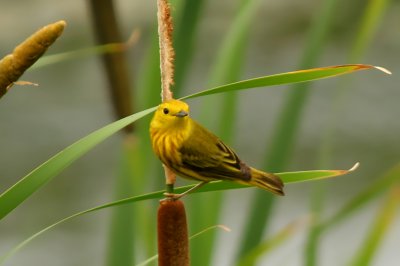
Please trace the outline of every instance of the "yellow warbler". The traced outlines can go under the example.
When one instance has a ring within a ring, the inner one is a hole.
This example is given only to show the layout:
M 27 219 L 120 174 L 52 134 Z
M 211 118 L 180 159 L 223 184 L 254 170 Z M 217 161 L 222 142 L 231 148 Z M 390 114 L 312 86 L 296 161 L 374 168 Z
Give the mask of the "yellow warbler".
M 284 195 L 283 188 L 283 183 L 280 178 L 273 174 L 264 172 L 248 166 L 242 162 L 234 151 L 222 142 L 219 138 L 192 119 L 189 115 L 189 107 L 185 102 L 177 100 L 170 100 L 160 104 L 154 115 L 150 125 L 150 133 L 153 149 L 155 153 L 163 163 L 167 167 L 179 176 L 186 178 L 202 181 L 199 185 L 215 180 L 227 180 L 258 187 L 279 195 Z

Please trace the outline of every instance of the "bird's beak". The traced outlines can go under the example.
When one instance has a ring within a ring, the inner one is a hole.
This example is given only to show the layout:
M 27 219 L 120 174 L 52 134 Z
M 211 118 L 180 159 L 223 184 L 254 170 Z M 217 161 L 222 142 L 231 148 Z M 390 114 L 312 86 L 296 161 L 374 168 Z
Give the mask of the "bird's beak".
M 189 115 L 188 114 L 188 113 L 182 110 L 177 113 L 173 115 L 175 116 L 180 117 L 181 117 L 181 118 Z

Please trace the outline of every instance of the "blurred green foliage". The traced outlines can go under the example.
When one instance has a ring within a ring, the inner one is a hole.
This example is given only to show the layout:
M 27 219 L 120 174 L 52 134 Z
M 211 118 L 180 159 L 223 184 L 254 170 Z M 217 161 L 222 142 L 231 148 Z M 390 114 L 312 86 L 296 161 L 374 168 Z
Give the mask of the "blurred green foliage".
M 208 124 L 245 157 L 260 164 L 266 152 L 270 162 L 276 160 L 279 152 L 285 166 L 273 166 L 268 162 L 266 170 L 314 169 L 322 160 L 327 168 L 340 168 L 360 160 L 362 168 L 353 176 L 324 182 L 324 189 L 315 189 L 317 197 L 312 197 L 308 185 L 288 185 L 286 197 L 270 204 L 258 198 L 258 205 L 249 202 L 240 191 L 217 196 L 210 193 L 187 197 L 187 201 L 196 213 L 188 214 L 210 218 L 193 221 L 191 232 L 225 222 L 234 233 L 218 232 L 216 236 L 202 235 L 192 242 L 193 265 L 233 265 L 248 259 L 247 266 L 261 260 L 275 264 L 299 265 L 286 257 L 299 231 L 307 231 L 308 224 L 289 232 L 285 229 L 290 222 L 310 213 L 317 237 L 310 233 L 312 245 L 304 253 L 300 248 L 294 259 L 304 255 L 303 265 L 330 265 L 329 260 L 347 248 L 346 260 L 352 265 L 391 265 L 391 259 L 379 257 L 380 248 L 385 248 L 385 254 L 397 255 L 393 245 L 382 245 L 390 230 L 398 230 L 398 189 L 390 189 L 398 183 L 400 174 L 397 166 L 400 148 L 397 140 L 400 129 L 396 122 L 398 92 L 396 75 L 388 79 L 370 72 L 341 83 L 325 81 L 312 84 L 319 90 L 307 89 L 307 97 L 296 95 L 306 90 L 293 89 L 293 96 L 282 95 L 272 91 L 239 93 L 235 95 L 207 96 L 201 105 L 195 100 L 190 100 L 195 117 L 198 113 L 202 123 Z M 176 97 L 187 95 L 205 88 L 256 76 L 315 66 L 366 62 L 387 67 L 395 73 L 399 65 L 394 55 L 399 39 L 390 26 L 396 19 L 397 2 L 377 0 L 346 2 L 329 0 L 324 2 L 300 3 L 293 1 L 278 4 L 259 1 L 173 1 L 175 24 L 175 46 L 177 50 Z M 40 89 L 15 87 L 0 101 L 0 120 L 3 126 L 0 132 L 1 187 L 4 191 L 32 169 L 69 144 L 112 120 L 108 96 L 104 91 L 104 79 L 97 59 L 81 57 L 27 73 L 23 78 L 41 83 Z M 92 206 L 108 200 L 127 196 L 124 186 L 132 185 L 135 196 L 163 188 L 163 178 L 160 165 L 151 152 L 148 139 L 147 122 L 142 120 L 133 136 L 117 136 L 101 146 L 49 184 L 40 192 L 1 221 L 0 230 L 8 241 L 1 246 L 2 254 L 15 243 L 55 220 L 69 215 L 84 206 Z M 116 223 L 122 212 L 114 212 L 107 235 L 107 217 L 82 221 L 73 227 L 58 229 L 60 234 L 67 230 L 75 233 L 56 243 L 63 247 L 58 265 L 85 265 L 104 264 L 106 255 L 99 255 L 102 248 L 120 259 L 119 265 L 131 265 L 131 261 L 142 261 L 156 253 L 154 227 L 156 201 L 126 210 L 134 212 Z M 134 71 L 134 100 L 139 111 L 159 103 L 159 65 L 154 3 L 133 3 L 115 2 L 126 37 L 136 27 L 141 29 L 142 37 L 128 55 Z M 42 9 L 47 8 L 68 22 L 67 31 L 51 52 L 61 52 L 91 46 L 91 29 L 86 20 L 85 6 L 60 4 L 56 6 L 50 2 L 40 7 L 40 19 L 53 19 Z M 44 24 L 32 15 L 39 11 L 33 2 L 22 8 L 7 2 L 2 8 L 9 14 L 19 14 L 23 18 L 16 27 L 24 30 L 11 32 L 1 24 L 2 54 L 7 54 L 18 41 L 35 29 L 26 26 Z M 335 232 L 338 224 L 347 228 L 344 237 L 351 233 L 355 241 L 348 245 L 334 249 L 338 244 L 329 232 Z M 327 126 L 333 141 L 323 155 L 319 153 L 322 128 Z M 318 47 L 315 40 L 303 38 L 311 28 L 325 40 L 324 49 Z M 43 254 L 45 248 L 54 245 L 54 238 L 45 243 L 33 244 L 31 250 Z M 257 235 L 258 239 L 243 248 L 240 233 Z M 10 261 L 22 266 L 33 259 L 17 255 Z M 252 225 L 241 229 L 236 219 L 246 224 L 247 218 L 259 223 L 257 231 Z M 346 92 L 346 101 L 335 101 L 335 88 Z M 373 226 L 362 231 L 354 230 L 354 220 Z M 383 205 L 365 204 L 376 200 L 383 194 L 387 194 Z M 125 233 L 130 241 L 122 243 L 116 235 Z M 75 244 L 86 237 L 91 247 Z M 218 105 L 218 117 L 200 109 L 215 110 Z M 302 105 L 300 113 L 291 102 L 290 98 Z M 76 235 L 84 228 L 90 228 L 91 234 Z M 322 247 L 320 239 L 328 241 L 329 252 Z M 74 250 L 78 261 L 74 261 L 66 250 Z M 289 118 L 283 119 L 276 113 L 280 108 Z M 315 207 L 310 211 L 304 203 L 310 200 Z M 363 215 L 370 213 L 377 217 L 366 221 Z M 104 235 L 99 248 L 95 235 Z M 15 17 L 5 16 L 4 21 L 16 21 Z M 234 254 L 237 247 L 242 250 L 239 257 Z M 261 217 L 264 212 L 270 218 L 267 222 Z M 293 124 L 293 115 L 299 116 L 299 121 Z M 255 215 L 250 216 L 248 210 L 253 207 Z M 320 207 L 322 213 L 313 212 Z M 329 93 L 322 87 L 330 87 Z M 122 181 L 115 185 L 117 177 Z

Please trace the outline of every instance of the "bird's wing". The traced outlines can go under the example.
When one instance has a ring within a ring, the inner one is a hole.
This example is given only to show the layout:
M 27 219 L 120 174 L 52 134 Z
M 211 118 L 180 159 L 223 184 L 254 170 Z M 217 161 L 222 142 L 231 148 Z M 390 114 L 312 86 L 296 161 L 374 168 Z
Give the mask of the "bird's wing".
M 201 176 L 210 178 L 221 179 L 231 179 L 229 180 L 240 179 L 245 180 L 250 178 L 247 174 L 247 166 L 243 163 L 240 160 L 234 151 L 227 146 L 217 137 L 202 126 L 197 124 L 196 127 L 196 135 L 190 138 L 181 146 L 180 150 L 183 168 L 188 168 Z

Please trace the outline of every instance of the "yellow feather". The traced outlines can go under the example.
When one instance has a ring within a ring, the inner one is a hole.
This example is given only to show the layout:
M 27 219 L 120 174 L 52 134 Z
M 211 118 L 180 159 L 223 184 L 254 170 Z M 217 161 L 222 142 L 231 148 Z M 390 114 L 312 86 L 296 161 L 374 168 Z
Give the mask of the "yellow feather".
M 267 173 L 248 166 L 242 162 L 234 151 L 222 142 L 219 138 L 192 119 L 189 115 L 189 106 L 184 102 L 177 100 L 170 100 L 159 105 L 150 124 L 150 135 L 154 152 L 165 165 L 179 176 L 200 181 L 228 180 L 258 187 L 279 195 L 284 195 L 283 190 L 283 182 L 275 175 L 271 173 Z

